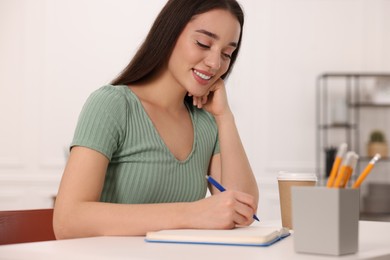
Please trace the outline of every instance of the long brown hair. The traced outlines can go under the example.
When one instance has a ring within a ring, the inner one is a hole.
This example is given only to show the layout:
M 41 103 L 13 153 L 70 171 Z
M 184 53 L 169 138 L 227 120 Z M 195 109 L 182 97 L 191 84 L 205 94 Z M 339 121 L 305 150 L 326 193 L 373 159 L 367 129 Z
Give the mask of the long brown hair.
M 244 14 L 239 4 L 234 0 L 169 0 L 157 17 L 145 40 L 133 58 L 124 70 L 120 74 L 117 78 L 112 81 L 112 85 L 127 85 L 142 81 L 147 79 L 154 75 L 164 64 L 169 58 L 179 36 L 193 16 L 204 13 L 213 9 L 221 9 L 229 11 L 236 17 L 240 24 L 241 30 L 238 45 L 235 51 L 232 55 L 230 65 L 227 71 L 222 77 L 224 79 L 228 76 L 236 60 L 240 47 L 244 21 Z

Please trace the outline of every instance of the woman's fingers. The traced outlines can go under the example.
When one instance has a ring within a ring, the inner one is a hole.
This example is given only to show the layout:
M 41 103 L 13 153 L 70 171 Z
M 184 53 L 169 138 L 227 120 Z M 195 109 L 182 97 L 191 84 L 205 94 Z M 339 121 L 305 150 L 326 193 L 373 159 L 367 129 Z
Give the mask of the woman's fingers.
M 199 108 L 202 108 L 204 104 L 206 104 L 208 100 L 208 96 L 206 94 L 205 96 L 197 97 L 193 96 L 193 105 Z
M 232 191 L 227 191 L 220 194 L 221 198 L 224 202 L 222 211 L 225 211 L 228 219 L 225 221 L 229 221 L 234 224 L 239 225 L 245 225 L 243 226 L 250 225 L 253 221 L 253 216 L 256 210 L 256 206 L 254 204 L 254 198 L 250 195 L 242 192 Z
M 202 96 L 196 97 L 198 96 L 194 96 L 190 93 L 187 94 L 188 96 L 193 98 L 193 106 L 195 106 L 199 108 L 202 108 L 204 104 L 205 105 L 208 102 L 210 91 L 208 91 L 207 94 L 206 94 Z
M 248 205 L 237 201 L 237 205 L 235 207 L 235 212 L 234 223 L 238 225 L 249 225 L 253 222 L 253 218 L 254 210 L 249 206 Z
M 256 211 L 256 207 L 254 199 L 251 195 L 245 193 L 239 192 L 234 192 L 234 198 L 235 202 L 234 209 L 235 215 L 234 222 L 238 225 L 250 225 L 253 221 L 253 215 L 254 215 Z

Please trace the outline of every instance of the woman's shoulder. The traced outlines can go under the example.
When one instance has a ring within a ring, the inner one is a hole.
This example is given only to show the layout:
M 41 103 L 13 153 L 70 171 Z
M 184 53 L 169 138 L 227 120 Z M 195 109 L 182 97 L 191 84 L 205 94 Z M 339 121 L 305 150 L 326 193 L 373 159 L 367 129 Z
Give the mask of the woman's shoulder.
M 126 90 L 128 90 L 128 87 L 124 85 L 104 85 L 91 93 L 90 97 L 104 99 L 117 99 L 115 100 L 124 99 L 126 96 Z
M 88 98 L 87 103 L 96 103 L 101 105 L 102 106 L 115 106 L 113 107 L 128 105 L 130 101 L 131 102 L 134 102 L 131 92 L 128 86 L 122 85 L 105 85 L 92 92 Z
M 124 86 L 105 85 L 97 89 L 92 92 L 87 99 L 83 107 L 83 110 L 96 114 L 102 113 L 114 115 L 116 117 L 120 117 L 122 113 L 127 113 L 127 111 L 131 110 L 132 105 L 131 105 L 134 101 L 128 88 Z

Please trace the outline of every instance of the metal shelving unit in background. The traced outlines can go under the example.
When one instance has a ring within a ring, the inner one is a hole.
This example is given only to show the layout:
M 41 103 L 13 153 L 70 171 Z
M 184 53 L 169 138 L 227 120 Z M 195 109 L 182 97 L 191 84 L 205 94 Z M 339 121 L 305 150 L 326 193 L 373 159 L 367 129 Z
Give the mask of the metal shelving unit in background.
M 390 80 L 390 73 L 342 73 L 336 72 L 334 73 L 325 73 L 318 76 L 316 84 L 316 158 L 317 174 L 322 185 L 326 182 L 329 165 L 327 170 L 326 163 L 326 150 L 332 147 L 337 148 L 340 143 L 344 142 L 348 144 L 348 150 L 353 150 L 359 154 L 359 162 L 369 161 L 371 158 L 366 156 L 366 153 L 360 142 L 368 137 L 362 135 L 361 130 L 365 127 L 369 127 L 361 115 L 362 111 L 374 113 L 380 109 L 389 109 L 389 114 L 388 118 L 390 121 L 390 103 L 376 103 L 367 98 L 367 87 L 371 87 L 379 79 Z M 340 99 L 344 111 L 337 111 L 342 114 L 344 120 L 336 122 L 332 116 L 335 106 L 340 105 Z M 355 170 L 360 173 L 361 168 L 360 163 Z M 390 162 L 389 158 L 381 158 L 382 161 Z M 388 133 L 390 129 L 386 129 Z

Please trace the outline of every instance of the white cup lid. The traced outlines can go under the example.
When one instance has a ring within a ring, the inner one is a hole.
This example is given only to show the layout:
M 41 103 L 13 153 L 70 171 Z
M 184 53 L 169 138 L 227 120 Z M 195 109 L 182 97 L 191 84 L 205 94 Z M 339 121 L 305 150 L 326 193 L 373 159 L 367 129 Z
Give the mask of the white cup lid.
M 279 172 L 278 176 L 277 177 L 278 180 L 285 181 L 289 180 L 290 181 L 313 181 L 317 182 L 317 178 L 316 174 L 312 173 L 301 173 L 283 172 Z

